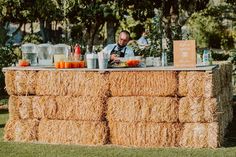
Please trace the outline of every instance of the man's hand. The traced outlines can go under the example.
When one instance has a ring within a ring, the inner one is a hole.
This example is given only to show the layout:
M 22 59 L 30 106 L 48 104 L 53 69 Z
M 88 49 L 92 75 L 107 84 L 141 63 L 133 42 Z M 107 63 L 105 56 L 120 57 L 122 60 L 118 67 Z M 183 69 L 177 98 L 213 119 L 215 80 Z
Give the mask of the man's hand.
M 117 62 L 115 63 L 119 62 L 120 62 L 120 61 L 116 54 L 112 54 L 110 57 L 110 60 L 113 62 Z

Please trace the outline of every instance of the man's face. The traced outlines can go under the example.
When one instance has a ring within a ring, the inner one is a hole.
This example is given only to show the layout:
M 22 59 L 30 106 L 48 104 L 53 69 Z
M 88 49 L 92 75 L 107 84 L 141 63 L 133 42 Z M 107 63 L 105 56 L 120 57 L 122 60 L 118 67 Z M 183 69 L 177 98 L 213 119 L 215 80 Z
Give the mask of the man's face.
M 118 43 L 120 46 L 126 46 L 129 41 L 129 37 L 126 33 L 122 32 L 119 36 Z

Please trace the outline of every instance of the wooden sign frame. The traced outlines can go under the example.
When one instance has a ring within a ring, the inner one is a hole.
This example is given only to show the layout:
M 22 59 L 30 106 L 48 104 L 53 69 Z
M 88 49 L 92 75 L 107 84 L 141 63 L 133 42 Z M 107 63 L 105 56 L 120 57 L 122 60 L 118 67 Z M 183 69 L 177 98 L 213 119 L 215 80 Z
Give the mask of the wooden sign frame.
M 197 62 L 196 57 L 196 44 L 195 40 L 176 40 L 173 42 L 174 48 L 174 66 L 177 67 L 196 67 Z

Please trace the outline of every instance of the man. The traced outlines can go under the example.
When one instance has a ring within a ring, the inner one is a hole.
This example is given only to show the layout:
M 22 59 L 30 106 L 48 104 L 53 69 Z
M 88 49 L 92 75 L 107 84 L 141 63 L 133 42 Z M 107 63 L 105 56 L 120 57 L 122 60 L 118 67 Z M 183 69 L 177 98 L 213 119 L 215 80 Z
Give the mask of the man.
M 148 31 L 144 31 L 142 34 L 142 35 L 137 41 L 138 45 L 139 43 L 139 48 L 141 49 L 145 49 L 143 48 L 148 47 L 148 42 L 147 37 L 149 32 Z
M 119 57 L 124 57 L 126 58 L 134 56 L 134 52 L 133 52 L 132 48 L 128 47 L 127 45 L 130 39 L 130 33 L 128 31 L 124 30 L 122 30 L 119 35 L 118 42 L 115 44 L 110 44 L 106 46 L 103 50 L 103 52 L 110 55 L 110 63 L 115 62 L 119 62 Z

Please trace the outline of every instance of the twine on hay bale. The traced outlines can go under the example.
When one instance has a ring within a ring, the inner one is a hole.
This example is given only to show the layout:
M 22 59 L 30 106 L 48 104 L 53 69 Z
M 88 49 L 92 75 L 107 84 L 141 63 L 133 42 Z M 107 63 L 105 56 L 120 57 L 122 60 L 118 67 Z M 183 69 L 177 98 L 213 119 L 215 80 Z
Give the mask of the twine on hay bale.
M 4 139 L 8 141 L 13 141 L 28 142 L 32 142 L 37 141 L 37 133 L 38 129 L 39 121 L 35 119 L 23 120 L 19 120 L 9 119 L 4 129 L 5 134 L 4 135 Z
M 105 122 L 89 121 L 77 121 L 55 120 L 49 120 L 43 119 L 45 120 L 40 121 L 38 133 L 38 141 L 41 142 L 45 143 L 66 144 L 74 144 L 93 145 L 103 145 L 107 143 L 107 128 Z
M 212 123 L 185 123 L 184 125 L 182 134 L 180 138 L 180 145 L 181 147 L 200 148 L 215 148 L 219 146 L 221 144 L 223 137 L 221 134 L 221 130 L 219 124 L 220 123 L 214 122 Z
M 113 121 L 132 122 L 142 122 L 146 121 L 151 122 L 177 122 L 178 120 L 178 101 L 176 98 L 166 97 L 153 97 L 134 96 L 130 97 L 113 97 L 109 98 L 107 103 L 108 107 L 107 116 L 108 121 Z
M 110 132 L 110 139 L 112 144 L 120 145 L 124 146 L 145 147 L 177 147 L 179 142 L 179 137 L 181 130 L 181 124 L 175 123 L 155 123 L 147 122 L 149 123 L 141 122 L 134 123 L 124 122 L 115 122 L 111 121 L 109 122 Z
M 175 96 L 177 89 L 177 73 L 174 71 L 159 71 L 155 72 L 154 71 L 150 72 L 113 72 L 109 74 L 109 79 L 111 94 L 113 96 Z
M 86 72 L 66 71 L 39 71 L 38 74 L 38 78 L 36 92 L 37 95 L 66 96 L 86 96 L 84 95 L 91 96 L 106 96 L 108 89 L 108 83 L 106 80 L 106 74 L 91 72 Z

